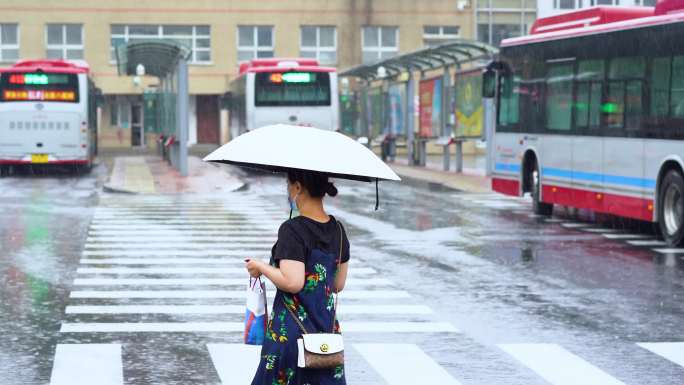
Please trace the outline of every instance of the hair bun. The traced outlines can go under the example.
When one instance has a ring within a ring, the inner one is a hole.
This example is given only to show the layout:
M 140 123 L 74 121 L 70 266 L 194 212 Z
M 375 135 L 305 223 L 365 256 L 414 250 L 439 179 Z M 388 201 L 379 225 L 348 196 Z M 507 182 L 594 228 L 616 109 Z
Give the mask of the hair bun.
M 338 194 L 338 190 L 337 189 L 332 182 L 328 182 L 326 192 L 329 196 L 334 197 Z

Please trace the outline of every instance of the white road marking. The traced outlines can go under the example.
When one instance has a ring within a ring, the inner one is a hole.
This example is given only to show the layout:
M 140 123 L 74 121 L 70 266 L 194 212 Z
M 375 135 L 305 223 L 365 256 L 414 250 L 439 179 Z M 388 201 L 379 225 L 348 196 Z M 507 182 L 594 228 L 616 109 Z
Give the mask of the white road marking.
M 73 285 L 80 286 L 199 286 L 210 285 L 233 286 L 246 286 L 248 282 L 248 276 L 245 270 L 244 278 L 76 278 Z M 394 283 L 388 279 L 381 278 L 365 279 L 355 279 L 354 277 L 347 279 L 346 285 L 349 287 L 356 286 L 390 286 Z M 267 287 L 274 287 L 271 283 L 267 281 Z
M 91 256 L 116 257 L 152 257 L 156 256 L 165 257 L 174 256 L 197 257 L 212 257 L 210 256 L 226 257 L 230 256 L 237 257 L 252 257 L 270 255 L 271 249 L 251 249 L 247 250 L 162 250 L 84 250 L 82 254 L 84 257 Z
M 131 286 L 135 285 L 146 286 L 162 286 L 166 285 L 191 286 L 213 285 L 232 286 L 246 286 L 249 281 L 246 270 L 243 278 L 78 278 L 74 279 L 74 285 L 79 286 Z M 389 286 L 394 283 L 388 279 L 381 278 L 365 279 L 357 279 L 352 277 L 346 280 L 346 286 Z M 271 283 L 267 281 L 267 286 L 272 287 Z
M 222 385 L 246 385 L 250 384 L 259 365 L 261 346 L 256 346 L 241 344 L 206 344 L 212 361 L 221 381 Z
M 190 236 L 185 233 L 179 232 L 174 235 L 162 236 L 157 236 L 144 233 L 140 233 L 136 236 L 126 236 L 122 235 L 116 236 L 97 236 L 89 235 L 87 241 L 90 244 L 115 245 L 122 243 L 137 244 L 143 243 L 148 244 L 174 244 L 181 240 L 185 241 L 185 243 L 196 243 L 206 245 L 210 242 L 267 242 L 274 243 L 278 239 L 270 235 L 262 234 L 250 235 L 246 234 L 224 235 L 225 234 Z
M 244 332 L 244 322 L 167 322 L 149 323 L 145 322 L 123 323 L 62 323 L 60 333 L 104 333 L 127 332 Z M 342 332 L 349 333 L 432 333 L 459 332 L 451 324 L 439 322 L 358 322 L 351 321 L 341 323 Z
M 564 223 L 565 221 L 565 220 L 557 218 L 548 218 L 550 219 L 545 219 L 544 222 L 549 223 Z
M 202 225 L 184 224 L 170 225 L 166 223 L 147 223 L 145 224 L 103 224 L 101 225 L 91 224 L 90 228 L 90 232 L 128 231 L 132 231 L 136 233 L 146 233 L 153 234 L 159 231 L 166 231 L 189 232 L 187 233 L 197 232 L 212 231 L 217 232 L 221 231 L 250 232 L 259 232 L 259 235 L 272 230 L 276 232 L 278 228 L 270 225 L 264 226 L 249 224 L 233 225 L 222 225 L 216 224 Z
M 412 344 L 353 344 L 354 349 L 358 351 L 376 372 L 385 380 L 387 384 L 398 385 L 435 384 L 444 385 L 461 385 L 450 374 L 417 346 Z
M 245 314 L 245 305 L 124 305 L 102 306 L 89 306 L 74 305 L 65 307 L 65 314 Z
M 673 342 L 669 343 L 665 342 L 663 343 L 637 343 L 637 345 L 667 359 L 668 360 L 675 363 L 680 366 L 684 367 L 684 342 Z
M 237 314 L 244 315 L 245 311 L 245 305 L 71 305 L 66 307 L 65 313 L 68 314 Z M 352 305 L 346 304 L 340 308 L 340 316 L 344 316 L 350 314 L 390 314 L 407 315 L 432 314 L 432 310 L 429 307 L 421 305 Z
M 602 234 L 602 236 L 608 239 L 616 240 L 620 240 L 635 239 L 649 238 L 649 236 L 648 235 L 640 234 Z
M 666 254 L 684 254 L 684 248 L 657 248 L 653 250 L 659 253 Z
M 250 244 L 250 248 L 255 248 L 251 245 L 261 245 L 266 244 L 271 245 L 275 243 L 275 239 L 264 238 L 260 239 L 256 238 L 248 241 L 244 240 L 236 240 L 232 242 L 221 243 L 179 242 L 172 243 L 170 242 L 156 242 L 152 240 L 147 243 L 96 243 L 98 244 L 90 243 L 85 246 L 86 250 L 103 249 L 129 249 L 133 250 L 156 249 L 236 249 L 244 249 L 246 244 Z M 263 250 L 271 251 L 271 247 L 267 248 L 262 247 Z
M 628 240 L 627 243 L 634 246 L 662 246 L 666 245 L 666 242 L 658 240 Z
M 89 231 L 89 238 L 95 240 L 112 238 L 121 239 L 118 237 L 152 239 L 187 237 L 193 239 L 196 237 L 217 237 L 248 236 L 258 236 L 269 235 L 268 232 L 261 230 L 241 230 L 232 226 L 230 230 L 219 230 L 207 229 L 195 231 L 191 231 L 187 229 L 159 229 L 147 227 L 135 229 L 125 227 L 120 229 L 99 229 L 101 230 L 94 229 Z
M 245 261 L 241 258 L 232 258 L 228 259 L 224 258 L 112 258 L 90 259 L 85 258 L 80 260 L 80 264 L 111 265 L 167 265 L 171 264 L 175 265 L 182 264 L 219 265 L 238 265 L 243 266 Z M 268 262 L 268 260 L 263 261 Z
M 97 268 L 87 267 L 77 269 L 77 274 L 167 274 L 193 274 L 197 273 L 202 274 L 237 274 L 244 276 L 246 269 L 243 267 L 159 267 L 133 268 Z M 349 271 L 350 276 L 365 275 L 372 275 L 377 273 L 376 269 L 368 268 L 354 268 Z
M 161 298 L 172 299 L 201 298 L 212 298 L 245 299 L 245 290 L 78 290 L 70 292 L 70 298 L 89 298 L 112 299 L 142 298 L 153 299 Z M 366 290 L 362 291 L 350 290 L 345 290 L 343 293 L 345 299 L 401 299 L 412 298 L 408 292 L 399 290 Z M 266 292 L 270 296 L 275 296 L 275 291 L 271 290 Z
M 625 385 L 625 384 L 560 346 L 555 344 L 503 344 L 498 346 L 528 368 L 532 370 L 551 384 L 556 385 Z
M 563 223 L 560 225 L 566 228 L 579 228 L 591 226 L 587 223 Z
M 51 377 L 50 385 L 124 385 L 123 369 L 120 344 L 57 344 Z
M 282 221 L 273 220 L 251 219 L 247 218 L 241 219 L 231 219 L 227 218 L 223 219 L 200 219 L 202 218 L 192 219 L 189 218 L 185 219 L 180 218 L 176 219 L 164 219 L 162 223 L 158 220 L 134 219 L 122 218 L 120 219 L 93 219 L 93 224 L 98 225 L 102 225 L 107 224 L 111 225 L 118 224 L 124 225 L 153 226 L 151 225 L 161 226 L 171 224 L 202 225 L 226 225 L 231 224 L 234 226 L 240 226 L 244 224 L 253 226 L 257 225 L 280 225 Z
M 603 234 L 616 233 L 620 231 L 615 229 L 595 228 L 581 228 L 581 230 L 586 232 L 593 233 L 599 233 Z

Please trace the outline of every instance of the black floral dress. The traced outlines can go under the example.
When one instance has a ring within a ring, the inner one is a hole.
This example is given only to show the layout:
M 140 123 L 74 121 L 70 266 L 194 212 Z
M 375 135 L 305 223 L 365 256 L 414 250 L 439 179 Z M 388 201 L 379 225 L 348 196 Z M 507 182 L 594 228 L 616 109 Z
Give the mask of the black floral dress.
M 299 293 L 291 294 L 278 290 L 273 305 L 257 372 L 251 385 L 346 385 L 344 366 L 322 370 L 302 369 L 297 366 L 297 339 L 301 337 L 302 332 L 291 314 L 285 307 L 289 307 L 299 319 L 309 333 L 325 332 L 330 333 L 333 322 L 334 298 L 333 294 L 335 275 L 338 263 L 341 241 L 342 245 L 341 264 L 349 261 L 349 242 L 343 228 L 340 240 L 340 229 L 334 216 L 326 223 L 320 223 L 309 218 L 300 216 L 284 222 L 279 229 L 277 241 L 272 250 L 271 264 L 278 266 L 280 260 L 287 259 L 300 261 L 305 264 L 305 285 Z M 339 323 L 335 320 L 335 332 L 340 333 Z

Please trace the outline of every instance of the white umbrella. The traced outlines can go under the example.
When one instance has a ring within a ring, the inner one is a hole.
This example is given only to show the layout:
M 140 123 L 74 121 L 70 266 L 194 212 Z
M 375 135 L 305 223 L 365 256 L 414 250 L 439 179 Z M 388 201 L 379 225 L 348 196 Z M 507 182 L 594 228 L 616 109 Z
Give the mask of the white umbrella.
M 328 174 L 330 177 L 363 181 L 382 180 L 401 180 L 398 176 L 367 147 L 340 133 L 316 128 L 281 124 L 277 124 L 259 128 L 239 136 L 206 156 L 203 161 L 224 163 L 279 172 L 294 169 L 316 171 Z

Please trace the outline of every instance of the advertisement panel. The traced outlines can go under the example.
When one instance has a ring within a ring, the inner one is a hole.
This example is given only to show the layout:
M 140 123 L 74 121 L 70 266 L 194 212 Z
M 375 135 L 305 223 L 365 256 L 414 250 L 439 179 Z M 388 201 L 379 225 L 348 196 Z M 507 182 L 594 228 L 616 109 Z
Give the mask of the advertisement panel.
M 456 90 L 456 101 L 455 106 L 456 124 L 454 127 L 454 134 L 456 138 L 481 138 L 483 134 L 484 111 L 481 91 L 482 87 L 482 72 L 479 70 L 462 73 L 457 73 L 455 82 Z
M 424 137 L 432 137 L 438 135 L 440 131 L 441 116 L 442 78 L 434 78 L 421 81 L 419 87 L 420 115 L 419 136 Z
M 390 121 L 388 126 L 390 135 L 401 136 L 406 136 L 406 126 L 405 122 L 406 110 L 406 83 L 396 83 L 389 86 L 388 92 L 389 96 L 389 106 L 390 112 L 389 117 Z
M 384 96 L 381 87 L 370 88 L 368 93 L 369 101 L 369 112 L 370 116 L 368 121 L 370 130 L 370 137 L 375 138 L 381 135 L 383 131 L 384 113 Z

